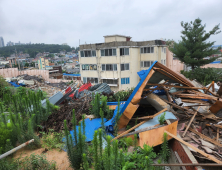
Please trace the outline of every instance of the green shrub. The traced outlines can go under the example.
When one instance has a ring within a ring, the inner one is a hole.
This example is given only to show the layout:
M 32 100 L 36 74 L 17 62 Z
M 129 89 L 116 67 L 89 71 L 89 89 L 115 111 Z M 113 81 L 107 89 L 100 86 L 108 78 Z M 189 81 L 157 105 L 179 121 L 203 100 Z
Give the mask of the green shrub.
M 44 132 L 40 132 L 42 135 L 42 140 L 41 138 L 42 143 L 42 147 L 45 148 L 49 149 L 47 150 L 56 149 L 62 149 L 64 146 L 64 142 L 63 144 L 62 140 L 64 136 L 64 133 L 60 132 L 62 133 L 53 132 L 55 131 L 53 129 L 49 129 L 49 130 L 48 134 Z
M 166 112 L 165 111 L 163 115 L 162 113 L 162 115 L 158 117 L 159 124 L 162 125 L 164 124 L 165 120 L 165 116 Z
M 196 79 L 199 82 L 205 86 L 209 84 L 213 81 L 217 82 L 218 81 L 222 81 L 222 69 L 220 68 L 196 68 L 196 69 L 189 71 L 187 71 L 181 70 L 181 74 L 182 74 L 186 77 L 192 80 Z
M 22 169 L 27 170 L 54 170 L 58 169 L 56 167 L 56 163 L 55 161 L 51 161 L 51 162 L 47 160 L 45 155 L 41 154 L 43 155 L 37 155 L 33 154 L 31 155 L 29 156 L 31 157 L 26 156 L 26 157 L 22 159 L 21 164 Z

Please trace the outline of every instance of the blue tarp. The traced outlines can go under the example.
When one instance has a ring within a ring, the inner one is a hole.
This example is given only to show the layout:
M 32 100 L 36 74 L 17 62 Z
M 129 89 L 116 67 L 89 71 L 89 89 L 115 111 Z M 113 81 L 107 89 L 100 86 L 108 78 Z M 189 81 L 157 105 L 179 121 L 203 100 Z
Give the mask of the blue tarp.
M 79 77 L 82 75 L 80 74 L 71 74 L 63 73 L 64 76 L 68 76 Z
M 114 128 L 113 128 L 115 124 L 115 120 L 117 113 L 118 109 L 118 105 L 114 111 L 113 117 L 108 121 L 105 123 L 106 131 L 111 131 L 112 132 Z M 120 107 L 119 111 L 120 110 L 121 110 L 125 104 L 121 104 Z M 120 111 L 120 116 L 122 114 Z
M 20 87 L 20 85 L 17 85 L 16 82 L 9 82 L 12 86 L 16 87 Z
M 118 102 L 107 102 L 107 105 L 118 105 Z M 126 102 L 127 101 L 120 101 L 120 104 L 122 104 Z
M 220 61 L 214 61 L 209 64 L 217 64 L 222 62 Z
M 89 119 L 85 119 L 85 125 L 86 125 L 85 129 L 86 135 L 85 133 L 86 137 L 86 142 L 90 142 L 89 141 L 93 140 L 94 131 L 101 127 L 101 118 L 97 118 L 92 120 Z M 70 132 L 70 133 L 73 139 L 74 137 L 74 130 L 73 130 L 71 131 Z M 77 133 L 78 135 L 78 132 L 79 126 L 76 126 Z M 108 120 L 104 118 L 104 122 L 105 122 Z
M 141 79 L 144 75 L 145 75 L 147 70 L 142 70 L 138 72 L 137 73 Z

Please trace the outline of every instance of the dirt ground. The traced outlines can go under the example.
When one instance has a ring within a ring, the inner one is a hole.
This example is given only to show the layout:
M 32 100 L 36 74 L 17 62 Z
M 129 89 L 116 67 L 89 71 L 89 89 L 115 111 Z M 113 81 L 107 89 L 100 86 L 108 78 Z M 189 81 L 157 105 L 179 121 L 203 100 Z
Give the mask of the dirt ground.
M 56 163 L 58 170 L 72 170 L 72 167 L 71 169 L 67 154 L 65 151 L 59 151 L 55 149 L 51 150 L 50 150 L 43 154 L 45 154 L 46 155 L 46 159 L 49 161 L 53 161 L 53 159 Z M 16 158 L 24 158 L 26 156 L 30 156 L 32 154 L 42 154 L 42 153 L 45 149 L 44 148 L 40 148 L 40 149 L 33 150 L 21 149 L 15 153 L 13 157 Z

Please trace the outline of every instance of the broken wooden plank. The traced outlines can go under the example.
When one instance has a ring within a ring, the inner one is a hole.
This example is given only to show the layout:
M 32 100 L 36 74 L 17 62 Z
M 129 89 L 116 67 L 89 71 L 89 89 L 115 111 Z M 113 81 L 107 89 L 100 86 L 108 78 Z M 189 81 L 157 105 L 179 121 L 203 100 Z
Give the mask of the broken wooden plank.
M 219 142 L 219 128 L 217 126 L 217 134 L 216 141 Z
M 200 107 L 200 105 L 197 110 L 191 119 L 187 127 L 182 136 L 183 137 L 184 137 L 186 133 L 194 119 Z
M 133 130 L 146 122 L 148 121 L 146 120 L 144 121 L 143 121 L 133 127 L 119 135 L 112 139 L 111 142 L 114 140 L 119 138 Z M 167 110 L 167 108 L 166 108 L 162 110 L 154 115 L 153 114 L 154 117 Z
M 207 136 L 206 136 L 203 134 L 195 130 L 190 127 L 189 130 L 199 136 L 203 139 L 204 139 L 220 147 L 222 147 L 222 144 L 219 143 L 212 139 Z
M 214 81 L 213 80 L 209 87 L 205 90 L 205 95 L 207 93 L 210 88 L 214 85 Z
M 222 164 L 222 162 L 214 157 L 208 154 L 207 154 L 201 150 L 195 147 L 188 143 L 176 136 L 167 131 L 164 132 L 166 133 L 170 136 L 174 138 L 180 142 L 194 150 L 199 153 L 211 160 L 219 164 Z

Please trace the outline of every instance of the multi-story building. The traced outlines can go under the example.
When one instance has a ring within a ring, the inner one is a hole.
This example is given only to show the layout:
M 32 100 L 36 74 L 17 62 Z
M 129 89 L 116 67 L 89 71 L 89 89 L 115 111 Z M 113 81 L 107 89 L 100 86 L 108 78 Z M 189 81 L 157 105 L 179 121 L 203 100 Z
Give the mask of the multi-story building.
M 117 35 L 112 35 L 108 36 L 104 36 L 105 40 L 105 43 L 90 44 L 80 45 L 79 57 L 81 80 L 85 83 L 90 82 L 95 84 L 98 83 L 108 83 L 112 90 L 120 90 L 128 88 L 134 87 L 138 84 L 139 80 L 139 76 L 137 74 L 138 71 L 144 70 L 149 68 L 153 63 L 156 60 L 160 62 L 165 65 L 166 63 L 166 48 L 165 41 L 160 40 L 144 41 L 138 42 L 130 41 L 131 37 L 127 36 Z
M 42 57 L 40 57 L 38 61 L 38 65 L 39 69 L 46 69 L 46 66 L 50 66 L 49 65 L 48 59 L 46 59 Z
M 0 47 L 4 47 L 4 41 L 3 37 L 0 37 Z

